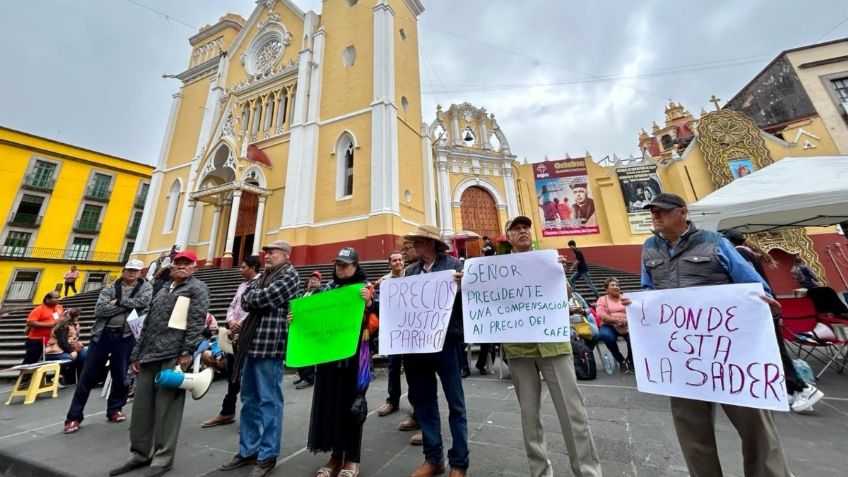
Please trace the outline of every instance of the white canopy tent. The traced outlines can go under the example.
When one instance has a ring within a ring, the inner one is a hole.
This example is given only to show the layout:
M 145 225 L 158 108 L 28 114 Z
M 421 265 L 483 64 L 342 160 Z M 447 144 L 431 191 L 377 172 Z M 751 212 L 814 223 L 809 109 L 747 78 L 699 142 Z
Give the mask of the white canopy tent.
M 748 233 L 803 226 L 828 226 L 848 221 L 848 156 L 819 156 L 786 158 L 744 177 L 738 179 L 689 206 L 689 217 L 698 227 L 710 230 L 721 230 L 734 229 Z

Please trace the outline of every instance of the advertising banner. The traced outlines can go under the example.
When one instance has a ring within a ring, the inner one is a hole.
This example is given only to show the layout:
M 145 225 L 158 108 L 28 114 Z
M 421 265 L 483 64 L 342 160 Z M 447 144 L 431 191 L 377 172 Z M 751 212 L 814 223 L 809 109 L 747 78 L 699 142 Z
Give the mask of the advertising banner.
M 534 164 L 535 188 L 539 210 L 539 215 L 542 219 L 542 233 L 544 237 L 595 234 L 599 232 L 596 214 L 584 158 L 574 158 L 557 161 L 546 161 Z
M 651 165 L 624 167 L 617 169 L 618 176 L 625 207 L 627 211 L 631 233 L 636 234 L 651 233 L 652 227 L 650 213 L 642 208 L 663 190 L 657 172 L 656 165 Z

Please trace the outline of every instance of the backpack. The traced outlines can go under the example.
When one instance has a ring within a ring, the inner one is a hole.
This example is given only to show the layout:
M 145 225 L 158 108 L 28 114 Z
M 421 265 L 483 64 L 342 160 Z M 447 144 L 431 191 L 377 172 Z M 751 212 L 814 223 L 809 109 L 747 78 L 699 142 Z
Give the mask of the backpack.
M 593 353 L 585 343 L 582 340 L 578 339 L 572 341 L 573 358 L 574 362 L 576 378 L 579 380 L 592 380 L 596 378 L 597 374 L 597 368 L 595 358 Z

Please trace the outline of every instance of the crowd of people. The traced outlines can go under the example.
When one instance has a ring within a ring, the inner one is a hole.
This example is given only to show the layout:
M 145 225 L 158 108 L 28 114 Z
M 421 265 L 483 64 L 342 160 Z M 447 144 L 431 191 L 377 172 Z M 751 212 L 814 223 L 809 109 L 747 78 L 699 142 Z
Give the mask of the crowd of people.
M 226 330 L 216 335 L 230 344 L 229 351 L 205 351 L 202 361 L 224 375 L 228 386 L 219 414 L 201 423 L 204 428 L 236 423 L 237 399 L 241 395 L 238 450 L 221 472 L 252 465 L 251 477 L 267 476 L 280 457 L 284 408 L 283 376 L 288 327 L 296 318 L 289 311 L 291 300 L 354 284 L 365 284 L 359 293 L 365 304 L 357 353 L 347 358 L 298 369 L 297 389 L 314 386 L 306 448 L 329 456 L 316 470 L 316 477 L 358 477 L 360 469 L 364 423 L 369 412 L 365 394 L 373 377 L 370 357 L 377 348 L 380 287 L 386 280 L 450 270 L 460 287 L 464 264 L 452 255 L 437 226 L 423 225 L 404 237 L 403 248 L 388 254 L 389 273 L 372 282 L 365 274 L 355 248 L 342 247 L 333 262 L 333 274 L 325 283 L 321 272 L 312 273 L 304 290 L 290 258 L 292 246 L 283 240 L 264 245 L 264 268 L 258 257 L 248 256 L 239 264 L 242 280 L 226 312 Z M 144 476 L 161 476 L 172 468 L 177 447 L 186 392 L 155 384 L 157 373 L 178 367 L 186 372 L 205 337 L 215 339 L 209 325 L 209 289 L 196 277 L 197 257 L 193 251 L 171 249 L 150 266 L 146 279 L 140 276 L 145 265 L 136 259 L 126 263 L 119 279 L 99 292 L 89 346 L 80 342 L 79 308 L 63 309 L 58 292 L 49 292 L 28 317 L 25 364 L 45 360 L 62 360 L 64 382 L 79 377 L 63 430 L 68 434 L 79 431 L 89 393 L 110 372 L 112 386 L 105 406 L 108 422 L 125 422 L 130 379 L 136 382 L 130 422 L 130 459 L 109 473 L 117 476 L 139 468 Z M 577 379 L 584 376 L 574 356 L 603 342 L 623 374 L 635 371 L 625 308 L 630 302 L 617 278 L 605 279 L 603 295 L 594 287 L 584 255 L 571 240 L 574 262 L 569 268 L 569 312 L 573 341 L 556 343 L 508 343 L 482 346 L 475 368 L 486 375 L 487 360 L 498 347 L 509 368 L 518 404 L 530 476 L 553 476 L 541 418 L 542 381 L 548 386 L 574 476 L 602 476 L 601 465 Z M 676 194 L 660 193 L 644 206 L 651 214 L 655 234 L 642 246 L 642 288 L 659 290 L 731 283 L 761 283 L 766 293 L 762 298 L 773 312 L 793 410 L 809 409 L 823 393 L 798 377 L 779 336 L 779 303 L 774 300 L 762 267 L 771 265 L 768 255 L 745 241 L 744 235 L 732 231 L 725 236 L 697 228 L 688 220 L 686 202 Z M 471 466 L 466 405 L 462 379 L 468 375 L 461 294 L 457 294 L 448 322 L 444 347 L 438 352 L 389 356 L 386 400 L 375 411 L 383 418 L 401 410 L 401 374 L 405 375 L 410 413 L 399 425 L 401 431 L 415 431 L 409 442 L 422 446 L 423 460 L 410 477 L 465 476 Z M 722 475 L 713 429 L 715 402 L 670 397 L 672 418 L 682 452 L 691 476 Z M 746 475 L 791 476 L 771 414 L 759 409 L 720 404 L 742 438 Z M 522 215 L 507 222 L 504 232 L 514 254 L 533 250 L 532 220 Z M 445 451 L 438 400 L 440 393 L 447 402 L 450 448 Z M 590 305 L 573 287 L 581 277 L 596 297 Z M 810 270 L 799 264 L 796 274 L 802 284 L 816 285 Z M 497 253 L 487 236 L 483 252 L 487 256 Z M 143 318 L 139 333 L 130 323 Z M 619 348 L 620 338 L 626 344 L 626 355 Z M 565 273 L 568 260 L 559 255 Z M 706 260 L 686 260 L 693 255 Z

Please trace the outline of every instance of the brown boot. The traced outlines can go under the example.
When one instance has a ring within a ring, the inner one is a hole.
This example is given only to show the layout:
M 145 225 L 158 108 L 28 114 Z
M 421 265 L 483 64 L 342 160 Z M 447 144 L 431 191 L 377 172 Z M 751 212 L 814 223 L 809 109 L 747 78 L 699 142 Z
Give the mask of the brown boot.
M 235 422 L 235 416 L 233 415 L 228 416 L 219 414 L 215 417 L 211 419 L 204 421 L 201 425 L 202 428 L 206 428 L 213 427 L 221 425 L 230 424 Z
M 432 477 L 444 473 L 445 469 L 445 465 L 443 461 L 437 464 L 425 460 L 418 468 L 413 471 L 410 477 Z
M 419 432 L 411 436 L 409 443 L 414 446 L 419 446 L 423 445 L 423 433 Z
M 400 422 L 399 427 L 399 431 L 410 431 L 419 430 L 420 426 L 414 418 L 410 417 Z

